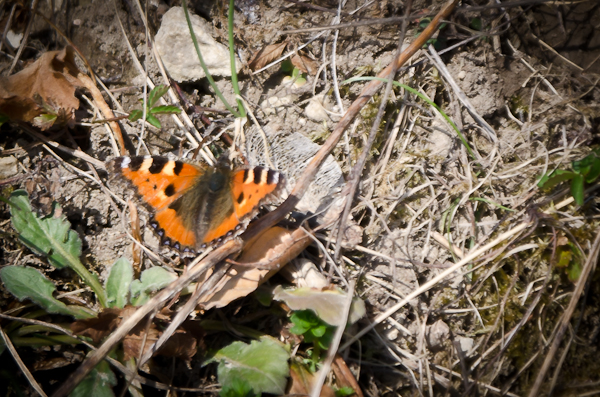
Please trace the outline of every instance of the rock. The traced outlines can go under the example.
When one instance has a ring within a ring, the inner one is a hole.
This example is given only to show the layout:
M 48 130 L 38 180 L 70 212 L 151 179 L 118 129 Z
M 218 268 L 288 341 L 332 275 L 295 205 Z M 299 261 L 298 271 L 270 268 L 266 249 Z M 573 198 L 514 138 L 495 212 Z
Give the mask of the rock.
M 450 335 L 450 331 L 448 325 L 441 320 L 437 320 L 433 325 L 427 327 L 426 332 L 426 340 L 429 346 L 432 351 L 436 351 L 442 349 L 444 342 L 448 339 Z
M 470 354 L 474 344 L 474 340 L 471 338 L 465 337 L 460 337 L 456 338 L 458 343 L 455 343 L 455 347 L 461 351 L 464 355 L 468 357 Z
M 155 37 L 155 44 L 167 70 L 172 78 L 179 82 L 192 81 L 204 78 L 205 74 L 200 64 L 190 35 L 183 8 L 179 7 L 172 7 L 163 17 L 161 26 Z M 190 19 L 205 63 L 212 76 L 231 76 L 231 69 L 228 48 L 218 42 L 209 34 L 210 28 L 207 22 L 196 15 L 190 14 Z M 240 65 L 236 61 L 236 70 L 240 71 Z
M 310 119 L 317 122 L 321 122 L 329 119 L 329 116 L 326 110 L 324 98 L 326 97 L 322 93 L 321 95 L 317 95 L 311 98 L 308 104 L 305 109 L 305 115 Z
M 300 133 L 281 130 L 273 124 L 273 126 L 269 125 L 263 127 L 265 136 L 254 126 L 246 131 L 247 158 L 250 164 L 270 167 L 271 162 L 274 167 L 285 175 L 286 181 L 284 192 L 289 193 L 312 159 L 321 147 Z M 334 198 L 344 183 L 341 168 L 330 154 L 319 170 L 300 202 L 296 205 L 296 209 L 301 212 L 308 212 L 317 213 L 321 209 L 327 208 Z M 266 141 L 269 146 L 268 150 L 264 147 Z
M 16 158 L 12 156 L 8 156 L 0 158 L 0 180 L 6 179 L 11 177 L 17 175 L 18 171 L 18 162 Z

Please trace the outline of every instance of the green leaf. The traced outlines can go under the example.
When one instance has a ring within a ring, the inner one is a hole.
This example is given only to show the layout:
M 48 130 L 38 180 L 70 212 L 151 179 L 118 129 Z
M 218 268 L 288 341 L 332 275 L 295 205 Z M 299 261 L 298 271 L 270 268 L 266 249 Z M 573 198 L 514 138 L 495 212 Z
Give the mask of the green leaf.
M 600 159 L 596 158 L 596 159 L 590 168 L 590 169 L 586 176 L 586 183 L 593 183 L 600 175 Z
M 537 184 L 539 188 L 548 189 L 553 187 L 560 183 L 574 178 L 577 174 L 573 172 L 559 169 L 551 172 L 544 175 Z
M 224 385 L 219 395 L 222 397 L 260 397 L 261 394 L 255 394 L 251 386 L 244 380 L 239 378 L 235 378 L 231 384 Z
M 481 18 L 472 18 L 470 22 L 470 27 L 475 30 L 480 31 L 482 30 L 482 22 Z
M 133 268 L 129 261 L 125 258 L 120 258 L 113 264 L 106 282 L 106 293 L 109 307 L 114 307 L 122 309 L 127 304 L 130 286 L 133 279 Z
M 145 303 L 149 298 L 151 294 L 165 287 L 178 277 L 175 274 L 161 267 L 157 266 L 146 270 L 141 273 L 141 280 L 134 280 L 131 284 L 130 288 L 131 292 L 131 303 L 135 306 L 139 306 Z
M 234 342 L 218 351 L 209 362 L 218 362 L 218 378 L 221 385 L 232 385 L 236 379 L 241 379 L 250 385 L 256 394 L 263 393 L 284 394 L 290 367 L 288 366 L 289 353 L 279 342 L 269 337 L 262 337 L 259 341 L 253 340 L 250 345 L 240 342 Z
M 1 126 L 6 122 L 10 120 L 9 117 L 2 114 L 0 114 L 0 126 Z
M 86 311 L 84 308 L 77 306 L 68 306 L 52 296 L 56 288 L 55 285 L 36 269 L 28 267 L 14 266 L 8 266 L 0 269 L 0 277 L 8 291 L 21 301 L 28 299 L 41 307 L 48 313 L 55 313 L 69 315 L 79 319 L 95 317 L 94 313 Z
M 571 183 L 571 193 L 574 198 L 577 205 L 583 205 L 584 201 L 584 176 L 580 174 L 576 174 Z
M 161 128 L 161 124 L 159 120 L 151 114 L 147 114 L 146 117 L 146 121 L 155 127 L 159 129 Z
M 39 255 L 47 255 L 51 264 L 58 268 L 70 267 L 72 261 L 79 262 L 78 258 L 81 254 L 81 241 L 77 233 L 70 229 L 70 224 L 63 215 L 58 215 L 60 207 L 54 206 L 52 214 L 43 218 L 37 217 L 31 210 L 27 193 L 23 190 L 16 190 L 11 196 L 10 200 L 11 206 L 10 210 L 13 227 L 19 234 L 19 239 L 29 248 Z
M 19 239 L 29 248 L 36 253 L 47 257 L 51 265 L 59 269 L 68 267 L 77 273 L 85 283 L 92 288 L 102 306 L 106 308 L 106 297 L 103 289 L 97 278 L 88 271 L 79 259 L 82 243 L 76 232 L 70 229 L 70 225 L 65 216 L 61 214 L 60 206 L 55 203 L 51 215 L 41 218 L 32 212 L 27 192 L 23 190 L 17 190 L 11 194 L 9 202 L 12 222 L 14 228 L 19 234 Z
M 133 122 L 138 120 L 142 118 L 143 114 L 143 111 L 138 109 L 131 111 L 131 113 L 129 115 L 128 119 Z
M 150 91 L 147 103 L 147 107 L 149 108 L 153 107 L 156 102 L 158 101 L 158 99 L 168 92 L 169 88 L 168 86 L 163 85 L 159 85 Z
M 157 106 L 150 109 L 150 113 L 153 114 L 179 114 L 181 113 L 181 109 L 179 107 L 175 106 L 166 105 L 164 106 Z
M 111 388 L 117 385 L 117 378 L 106 361 L 101 361 L 75 388 L 71 393 L 69 397 L 114 397 L 114 394 Z
M 351 395 L 355 393 L 355 391 L 352 387 L 346 386 L 347 387 L 343 387 L 335 391 L 335 396 L 338 397 L 346 397 Z
M 571 282 L 576 282 L 579 278 L 581 274 L 582 270 L 581 263 L 578 261 L 574 261 L 569 267 L 567 271 L 567 273 L 568 277 Z
M 32 123 L 35 126 L 39 128 L 44 131 L 47 130 L 53 126 L 56 121 L 58 116 L 55 114 L 42 114 L 38 116 L 33 118 Z

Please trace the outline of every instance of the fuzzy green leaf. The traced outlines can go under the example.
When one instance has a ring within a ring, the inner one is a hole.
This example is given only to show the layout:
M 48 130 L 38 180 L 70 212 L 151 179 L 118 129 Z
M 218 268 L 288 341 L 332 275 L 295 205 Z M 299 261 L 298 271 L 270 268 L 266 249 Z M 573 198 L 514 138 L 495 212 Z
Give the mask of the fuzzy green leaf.
M 82 307 L 67 305 L 52 296 L 56 288 L 55 285 L 36 269 L 28 267 L 14 266 L 8 266 L 0 269 L 0 277 L 8 291 L 21 301 L 28 299 L 41 307 L 47 312 L 69 315 L 79 319 L 95 317 L 94 313 L 88 312 Z
M 153 107 L 160 97 L 161 97 L 168 92 L 169 88 L 168 86 L 163 85 L 159 85 L 150 91 L 147 103 L 147 107 L 149 108 Z
M 51 265 L 57 268 L 69 267 L 78 274 L 85 283 L 93 289 L 102 306 L 106 308 L 106 299 L 104 290 L 96 277 L 88 271 L 79 259 L 82 243 L 77 233 L 70 229 L 70 225 L 65 216 L 61 214 L 60 207 L 55 202 L 51 215 L 41 218 L 32 212 L 27 192 L 23 190 L 17 190 L 11 194 L 9 201 L 10 205 L 11 219 L 14 229 L 19 233 L 19 239 L 29 248 L 36 253 L 47 257 Z
M 32 212 L 27 193 L 23 190 L 16 190 L 11 196 L 10 200 L 11 204 L 10 208 L 12 225 L 19 234 L 19 239 L 29 248 L 39 255 L 47 255 L 51 264 L 58 268 L 70 267 L 72 261 L 78 262 L 81 254 L 81 241 L 77 233 L 70 229 L 70 225 L 64 215 L 57 215 L 60 209 L 56 204 L 51 215 L 41 218 Z
M 143 271 L 141 274 L 140 280 L 134 280 L 131 284 L 130 288 L 131 292 L 131 303 L 135 306 L 139 306 L 145 303 L 149 298 L 151 294 L 165 287 L 178 277 L 174 274 L 161 267 L 156 266 Z
M 155 127 L 159 129 L 162 127 L 160 121 L 155 117 L 151 114 L 147 114 L 146 117 L 146 121 Z
M 74 389 L 69 396 L 72 397 L 115 397 L 112 388 L 117 385 L 117 378 L 106 361 L 101 361 Z
M 115 262 L 110 271 L 110 273 L 107 279 L 105 288 L 109 307 L 123 308 L 127 304 L 130 286 L 133 279 L 133 268 L 129 261 L 125 258 L 120 258 Z
M 153 114 L 179 114 L 181 113 L 181 109 L 176 106 L 166 105 L 164 106 L 157 106 L 150 109 L 150 113 Z
M 253 340 L 250 345 L 240 342 L 234 342 L 218 351 L 209 362 L 218 362 L 218 380 L 223 385 L 230 385 L 237 379 L 241 379 L 250 385 L 256 394 L 263 393 L 281 394 L 285 393 L 285 388 L 289 374 L 289 352 L 278 342 L 269 337 L 262 337 L 259 341 Z

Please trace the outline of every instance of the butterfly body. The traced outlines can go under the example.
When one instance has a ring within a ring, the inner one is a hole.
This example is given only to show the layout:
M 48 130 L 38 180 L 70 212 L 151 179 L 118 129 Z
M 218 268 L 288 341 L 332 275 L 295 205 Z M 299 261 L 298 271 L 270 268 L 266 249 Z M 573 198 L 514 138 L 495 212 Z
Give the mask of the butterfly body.
M 127 182 L 134 188 L 153 215 L 150 224 L 161 238 L 161 244 L 186 252 L 200 251 L 208 246 L 221 242 L 241 232 L 258 209 L 260 205 L 265 203 L 276 194 L 283 183 L 283 177 L 279 172 L 262 167 L 232 170 L 227 166 L 220 164 L 215 167 L 200 163 L 196 163 L 157 156 L 119 157 L 109 161 L 107 169 Z

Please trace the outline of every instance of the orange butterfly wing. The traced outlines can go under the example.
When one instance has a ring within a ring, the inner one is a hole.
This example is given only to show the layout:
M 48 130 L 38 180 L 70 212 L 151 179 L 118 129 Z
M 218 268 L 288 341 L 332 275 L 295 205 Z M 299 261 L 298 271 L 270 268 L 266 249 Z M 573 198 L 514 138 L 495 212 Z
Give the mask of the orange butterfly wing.
M 154 156 L 152 157 L 120 157 L 112 160 L 114 171 L 121 175 L 135 187 L 142 200 L 155 212 L 154 219 L 160 229 L 159 233 L 163 239 L 167 238 L 179 243 L 184 246 L 195 247 L 196 243 L 195 231 L 184 218 L 169 206 L 196 185 L 199 177 L 205 172 L 201 166 L 179 161 L 169 160 L 163 157 Z

